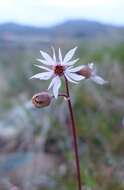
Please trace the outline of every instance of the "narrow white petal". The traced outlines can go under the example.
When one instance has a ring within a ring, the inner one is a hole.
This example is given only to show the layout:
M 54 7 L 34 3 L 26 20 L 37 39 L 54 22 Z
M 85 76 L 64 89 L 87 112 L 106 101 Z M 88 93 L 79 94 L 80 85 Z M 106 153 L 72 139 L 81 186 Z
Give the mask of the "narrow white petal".
M 64 72 L 64 74 L 68 81 L 73 83 L 77 84 L 79 83 L 73 80 L 69 77 L 68 72 Z
M 91 69 L 94 69 L 94 63 L 88 63 L 88 67 Z
M 45 60 L 39 59 L 35 59 L 38 61 L 46 65 L 53 65 Z
M 53 55 L 53 59 L 56 64 L 56 58 L 55 51 L 54 47 L 52 47 Z
M 50 71 L 52 70 L 48 68 L 40 65 L 37 65 L 35 64 L 36 67 L 49 71 Z
M 76 46 L 75 48 L 74 48 L 67 52 L 64 58 L 64 61 L 62 62 L 66 63 L 71 59 L 72 59 L 73 56 L 77 48 Z
M 82 66 L 78 66 L 74 68 L 68 68 L 66 69 L 70 72 L 77 72 L 84 68 L 85 66 L 83 64 Z
M 40 50 L 40 52 L 43 57 L 49 64 L 50 66 L 50 64 L 53 65 L 54 64 L 54 60 L 52 58 L 49 54 L 45 52 Z
M 79 62 L 79 58 L 76 59 L 72 61 L 66 62 L 64 62 L 64 66 L 65 65 L 69 66 L 75 64 L 78 60 Z
M 59 91 L 59 89 L 61 85 L 61 81 L 59 77 L 57 75 L 54 79 L 56 80 L 54 80 L 53 89 L 53 93 L 56 99 L 57 99 Z
M 66 67 L 66 69 L 67 71 L 73 68 L 73 66 L 70 66 Z
M 53 74 L 53 72 L 42 72 L 44 73 L 39 73 L 31 77 L 31 79 L 36 78 L 42 80 L 47 80 L 51 78 Z
M 76 73 L 72 73 L 68 72 L 68 75 L 72 80 L 79 81 L 83 79 L 85 79 L 85 77 L 77 74 Z
M 48 85 L 48 90 L 53 87 L 53 86 L 56 81 L 56 77 L 54 77 L 50 83 L 49 87 Z
M 59 49 L 59 60 L 62 65 L 62 55 L 60 47 Z
M 94 75 L 95 76 L 91 76 L 91 79 L 98 84 L 102 85 L 105 84 L 109 83 L 99 76 L 95 75 Z

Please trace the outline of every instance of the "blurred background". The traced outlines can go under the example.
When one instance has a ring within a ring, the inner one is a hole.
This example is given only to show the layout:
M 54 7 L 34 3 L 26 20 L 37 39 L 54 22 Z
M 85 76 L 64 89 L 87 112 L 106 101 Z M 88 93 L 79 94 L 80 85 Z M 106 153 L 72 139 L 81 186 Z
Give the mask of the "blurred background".
M 65 0 L 61 1 L 55 0 L 21 0 L 0 0 L 0 190 L 60 190 L 76 190 L 76 185 L 75 166 L 72 148 L 70 125 L 66 103 L 62 98 L 53 102 L 49 107 L 41 109 L 37 109 L 32 106 L 31 99 L 34 94 L 46 89 L 50 81 L 29 80 L 30 77 L 40 70 L 33 65 L 37 63 L 36 58 L 40 58 L 40 49 L 51 53 L 51 46 L 55 46 L 56 52 L 60 46 L 63 54 L 75 46 L 79 46 L 75 56 L 80 58 L 79 65 L 95 62 L 98 72 L 104 79 L 109 81 L 109 84 L 105 86 L 99 86 L 88 80 L 83 81 L 78 85 L 70 85 L 75 113 L 78 135 L 82 182 L 83 190 L 124 190 L 124 91 L 124 0 L 89 0 L 85 1 L 79 0 Z

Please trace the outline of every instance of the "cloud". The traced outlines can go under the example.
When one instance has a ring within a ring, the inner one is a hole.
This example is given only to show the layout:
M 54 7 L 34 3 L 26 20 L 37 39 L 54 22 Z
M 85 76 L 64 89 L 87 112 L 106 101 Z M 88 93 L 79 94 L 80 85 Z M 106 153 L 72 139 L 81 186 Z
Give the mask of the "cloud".
M 119 5 L 121 6 L 124 5 L 124 1 L 122 0 L 60 0 L 62 1 L 58 0 L 36 0 L 38 1 L 30 0 L 25 0 L 20 1 L 21 3 L 22 4 L 27 4 L 29 6 L 34 6 L 45 7 L 43 6 L 50 7 L 68 7 L 72 8 L 77 7 L 100 7 L 104 6 L 109 7 L 111 6 L 112 7 L 114 6 L 115 7 Z M 18 1 L 20 0 L 16 0 L 14 1 Z
M 38 2 L 37 0 L 37 5 L 42 6 L 49 6 L 64 7 L 78 7 L 83 6 L 81 7 L 90 6 L 97 6 L 102 5 L 106 3 L 107 3 L 107 4 L 112 2 L 115 0 L 108 0 L 110 1 L 106 0 L 83 0 L 85 1 L 81 0 L 61 0 L 63 1 L 55 0 L 44 0 L 46 1 L 39 0 Z
M 60 0 L 20 0 L 0 0 L 0 22 L 10 21 L 23 23 L 25 24 L 42 25 L 46 25 L 46 26 L 58 23 L 59 22 L 64 20 L 77 18 L 81 19 L 85 18 L 86 19 L 96 20 L 99 21 L 115 23 L 123 23 L 124 25 L 124 13 L 123 9 L 124 5 L 124 0 Z

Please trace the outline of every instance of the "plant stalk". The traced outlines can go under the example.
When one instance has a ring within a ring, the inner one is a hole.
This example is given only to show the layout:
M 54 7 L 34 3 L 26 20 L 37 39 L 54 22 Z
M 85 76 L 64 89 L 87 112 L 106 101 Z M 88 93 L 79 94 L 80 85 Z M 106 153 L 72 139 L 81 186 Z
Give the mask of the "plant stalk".
M 66 78 L 67 77 L 63 77 L 65 78 L 65 85 L 67 97 L 68 106 L 70 115 L 71 125 L 73 139 L 73 143 L 75 158 L 76 166 L 77 174 L 78 190 L 81 190 L 81 181 L 80 166 L 79 155 L 78 150 L 77 135 L 75 121 L 73 112 L 72 105 L 70 97 L 69 90 L 68 82 Z

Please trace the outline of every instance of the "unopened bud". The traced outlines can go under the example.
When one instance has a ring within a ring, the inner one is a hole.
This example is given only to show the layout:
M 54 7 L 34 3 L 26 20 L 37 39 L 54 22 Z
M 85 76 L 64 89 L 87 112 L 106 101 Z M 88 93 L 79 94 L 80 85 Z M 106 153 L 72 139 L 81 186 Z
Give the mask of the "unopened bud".
M 87 67 L 82 68 L 81 70 L 76 73 L 83 76 L 86 78 L 90 78 L 92 73 L 92 69 L 86 66 Z
M 36 94 L 32 97 L 32 101 L 33 105 L 37 108 L 47 107 L 51 102 L 52 98 L 49 94 L 50 93 L 45 92 L 41 92 Z

